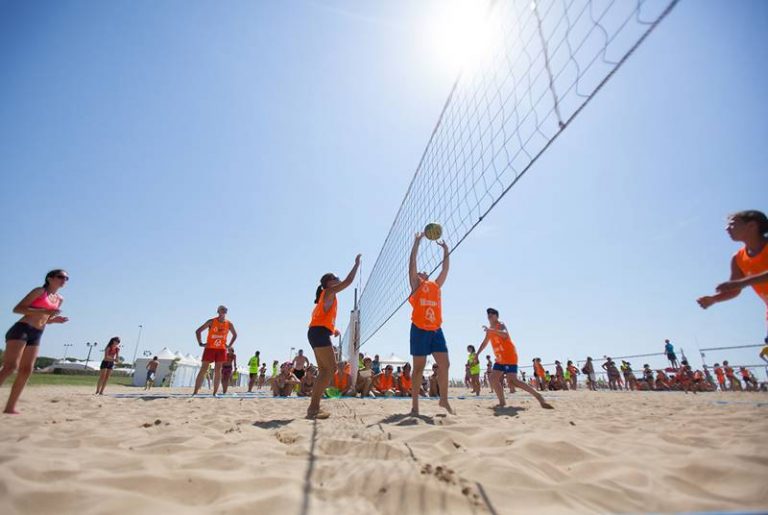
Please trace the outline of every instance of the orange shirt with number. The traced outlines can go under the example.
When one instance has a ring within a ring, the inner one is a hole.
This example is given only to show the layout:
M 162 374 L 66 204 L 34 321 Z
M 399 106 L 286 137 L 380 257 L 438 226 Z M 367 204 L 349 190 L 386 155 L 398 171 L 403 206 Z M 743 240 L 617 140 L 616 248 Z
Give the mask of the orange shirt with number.
M 206 348 L 213 349 L 225 349 L 227 336 L 229 332 L 230 324 L 228 320 L 222 322 L 215 318 L 212 322 L 208 329 L 206 344 Z
M 440 329 L 442 323 L 441 304 L 441 291 L 440 287 L 436 282 L 427 280 L 420 280 L 420 285 L 410 296 L 409 301 L 413 309 L 411 321 L 417 328 L 428 331 L 435 331 Z

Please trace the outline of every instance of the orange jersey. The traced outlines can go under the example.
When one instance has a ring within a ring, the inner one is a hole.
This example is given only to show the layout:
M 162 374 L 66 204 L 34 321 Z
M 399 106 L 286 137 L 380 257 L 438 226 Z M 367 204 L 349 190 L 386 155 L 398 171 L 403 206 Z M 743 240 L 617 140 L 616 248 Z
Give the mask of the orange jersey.
M 434 331 L 440 329 L 442 323 L 441 304 L 441 294 L 440 287 L 435 281 L 422 281 L 418 287 L 408 299 L 413 308 L 411 321 L 416 327 L 423 330 Z
M 326 312 L 324 308 L 325 298 L 325 289 L 321 293 L 317 303 L 313 309 L 310 327 L 324 327 L 330 330 L 332 333 L 335 332 L 335 318 L 336 320 L 338 302 L 335 296 L 331 308 Z
M 534 364 L 534 371 L 536 376 L 542 378 L 546 377 L 545 376 L 545 371 L 543 367 L 540 363 L 539 364 L 538 362 Z
M 750 257 L 745 247 L 739 250 L 734 256 L 735 261 L 738 267 L 746 277 L 766 272 L 768 272 L 768 243 L 757 256 Z M 752 286 L 753 289 L 757 294 L 766 304 L 768 309 L 768 283 L 763 282 Z
M 400 385 L 402 390 L 406 391 L 410 391 L 412 387 L 412 377 L 407 377 L 406 379 L 405 375 L 401 375 L 400 378 Z
M 394 379 L 392 375 L 387 376 L 386 374 L 381 374 L 383 375 L 379 376 L 378 383 L 379 387 L 377 388 L 382 391 L 389 390 L 393 389 L 394 383 L 393 379 Z
M 230 326 L 228 319 L 221 323 L 217 318 L 212 320 L 212 322 L 208 329 L 206 344 L 206 348 L 213 349 L 226 349 L 226 341 Z
M 347 373 L 344 373 L 341 377 L 339 374 L 338 369 L 334 374 L 334 378 L 333 383 L 336 388 L 343 391 L 347 389 L 349 381 L 349 377 Z
M 725 375 L 723 369 L 717 366 L 714 370 L 715 374 L 717 378 L 720 383 L 723 383 L 725 379 Z
M 725 375 L 730 378 L 730 377 L 734 377 L 734 372 L 732 368 L 730 367 L 725 367 Z
M 497 363 L 505 365 L 518 365 L 518 357 L 515 346 L 508 334 L 502 334 L 492 331 L 488 331 L 488 336 L 496 358 Z M 498 322 L 490 328 L 499 330 L 503 327 L 502 323 Z

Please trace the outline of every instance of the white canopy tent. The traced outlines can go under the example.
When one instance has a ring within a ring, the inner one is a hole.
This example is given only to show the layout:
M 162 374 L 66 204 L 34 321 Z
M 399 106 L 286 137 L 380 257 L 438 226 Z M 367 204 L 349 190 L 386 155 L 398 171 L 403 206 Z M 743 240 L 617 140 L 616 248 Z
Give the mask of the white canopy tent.
M 382 370 L 386 365 L 391 365 L 394 367 L 401 367 L 410 361 L 399 357 L 392 352 L 390 355 L 380 360 Z
M 200 361 L 188 355 L 185 356 L 179 352 L 173 352 L 166 347 L 161 350 L 157 355 L 159 362 L 156 374 L 155 381 L 155 386 L 166 385 L 177 387 L 187 387 L 194 386 L 194 381 L 200 366 Z M 135 371 L 133 381 L 133 386 L 144 386 L 146 381 L 146 366 L 153 357 L 143 357 L 137 359 L 135 363 Z M 171 375 L 172 363 L 175 363 L 175 369 Z

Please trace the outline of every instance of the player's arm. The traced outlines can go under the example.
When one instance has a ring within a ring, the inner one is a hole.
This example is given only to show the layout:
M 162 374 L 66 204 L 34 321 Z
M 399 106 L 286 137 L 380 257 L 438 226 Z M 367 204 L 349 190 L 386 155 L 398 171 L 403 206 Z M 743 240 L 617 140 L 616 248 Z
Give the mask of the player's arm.
M 195 333 L 198 343 L 199 346 L 204 346 L 204 343 L 202 341 L 202 332 L 207 329 L 211 327 L 212 319 L 210 319 L 207 321 L 197 329 Z
M 736 291 L 737 292 L 746 287 L 753 286 L 764 283 L 768 283 L 768 271 L 748 276 L 744 276 L 743 278 L 729 281 L 721 284 L 716 287 L 716 291 L 719 293 Z
M 38 308 L 30 307 L 34 299 L 42 295 L 46 290 L 42 287 L 38 287 L 30 291 L 13 309 L 13 313 L 23 315 L 47 314 L 53 316 L 58 315 L 59 311 L 58 309 L 51 310 L 51 309 Z
M 234 325 L 230 320 L 229 327 L 229 331 L 232 335 L 232 338 L 228 346 L 228 347 L 232 348 L 238 336 Z
M 69 321 L 68 317 L 61 316 L 57 314 L 57 315 L 52 316 L 47 320 L 46 324 L 50 324 L 65 323 Z M 62 304 L 63 306 L 64 299 L 60 297 L 60 300 L 58 310 L 60 313 L 61 309 Z
M 415 234 L 414 240 L 409 259 L 409 279 L 412 292 L 419 288 L 419 279 L 417 275 L 417 259 L 420 242 L 424 235 L 421 231 Z
M 443 239 L 437 243 L 439 246 L 443 248 L 443 258 L 441 272 L 435 282 L 441 287 L 442 287 L 447 277 L 449 269 L 449 261 L 450 251 L 448 246 Z
M 730 300 L 738 296 L 743 286 L 732 289 L 728 289 L 730 286 L 725 289 L 721 290 L 722 286 L 727 284 L 729 285 L 740 282 L 745 276 L 738 266 L 734 255 L 731 262 L 731 277 L 729 281 L 720 285 L 717 287 L 718 291 L 715 295 L 702 297 L 696 300 L 702 308 L 705 309 L 716 303 Z
M 327 294 L 326 299 L 328 299 L 330 295 L 334 295 L 350 286 L 354 280 L 361 261 L 361 254 L 358 254 L 355 259 L 355 263 L 345 279 L 338 284 L 332 287 L 326 289 Z
M 484 339 L 480 345 L 476 354 L 479 356 L 486 347 L 490 339 L 487 333 L 490 330 L 486 328 L 486 335 Z

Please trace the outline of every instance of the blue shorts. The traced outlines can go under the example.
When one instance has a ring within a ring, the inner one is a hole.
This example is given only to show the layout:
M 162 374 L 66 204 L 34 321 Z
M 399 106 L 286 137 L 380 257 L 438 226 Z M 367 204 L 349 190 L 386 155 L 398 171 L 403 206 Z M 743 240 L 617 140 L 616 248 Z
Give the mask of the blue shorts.
M 410 334 L 410 354 L 413 356 L 426 356 L 435 353 L 448 353 L 447 344 L 441 328 L 434 331 L 423 330 L 412 324 Z
M 504 364 L 496 363 L 493 366 L 493 370 L 499 371 L 506 374 L 506 373 L 517 374 L 518 370 L 518 365 L 516 364 L 508 365 Z

